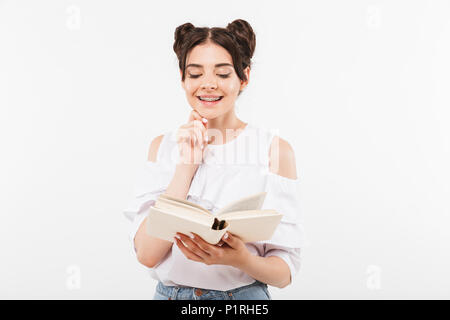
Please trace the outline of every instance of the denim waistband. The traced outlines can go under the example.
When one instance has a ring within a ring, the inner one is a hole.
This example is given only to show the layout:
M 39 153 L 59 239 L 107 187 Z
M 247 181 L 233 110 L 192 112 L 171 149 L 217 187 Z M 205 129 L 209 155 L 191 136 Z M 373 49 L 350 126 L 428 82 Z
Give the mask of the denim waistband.
M 268 285 L 257 280 L 251 284 L 226 291 L 215 290 L 183 286 L 165 286 L 159 280 L 156 290 L 157 294 L 170 300 L 248 300 L 271 300 L 271 296 L 268 290 Z

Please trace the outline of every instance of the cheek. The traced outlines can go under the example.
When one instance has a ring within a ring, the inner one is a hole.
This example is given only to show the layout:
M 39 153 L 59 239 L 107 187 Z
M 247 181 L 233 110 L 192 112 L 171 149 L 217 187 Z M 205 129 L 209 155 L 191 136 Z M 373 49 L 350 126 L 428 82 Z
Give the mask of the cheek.
M 237 81 L 226 81 L 221 84 L 221 88 L 225 93 L 229 95 L 233 95 L 238 93 L 240 89 L 240 83 Z
M 197 86 L 195 86 L 195 84 L 190 81 L 186 81 L 185 84 L 185 88 L 186 92 L 188 95 L 196 91 Z
M 238 93 L 240 89 L 240 80 L 236 80 L 232 79 L 234 80 L 226 80 L 220 81 L 220 79 L 217 83 L 219 91 L 220 90 L 226 94 L 229 95 L 233 95 Z M 185 80 L 185 84 L 184 86 L 188 97 L 191 97 L 192 95 L 200 90 L 200 82 L 197 81 Z

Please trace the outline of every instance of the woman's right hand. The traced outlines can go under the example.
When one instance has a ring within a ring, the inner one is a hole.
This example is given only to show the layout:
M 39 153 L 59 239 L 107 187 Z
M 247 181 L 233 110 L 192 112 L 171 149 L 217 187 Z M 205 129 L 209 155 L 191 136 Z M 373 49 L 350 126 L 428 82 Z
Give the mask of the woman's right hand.
M 178 147 L 180 154 L 180 158 L 179 163 L 196 169 L 203 161 L 204 152 L 208 143 L 207 138 L 207 119 L 205 123 L 201 119 L 205 119 L 195 110 L 192 110 L 187 123 L 183 125 L 178 129 L 176 134 Z

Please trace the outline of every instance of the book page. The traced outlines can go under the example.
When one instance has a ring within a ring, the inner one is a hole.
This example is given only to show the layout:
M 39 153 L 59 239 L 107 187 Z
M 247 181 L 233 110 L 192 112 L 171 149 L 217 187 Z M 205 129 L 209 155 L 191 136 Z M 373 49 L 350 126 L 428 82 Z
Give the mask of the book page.
M 237 236 L 244 242 L 250 242 L 268 240 L 271 238 L 276 228 L 281 220 L 282 215 L 275 212 L 275 210 L 270 210 L 276 213 L 264 215 L 260 215 L 256 212 L 253 212 L 253 215 L 248 217 L 236 217 L 230 218 L 226 221 L 229 223 L 228 231 L 233 234 Z
M 199 214 L 195 212 L 188 212 L 184 209 L 175 208 L 171 208 L 163 207 L 165 208 L 157 207 L 156 206 L 150 209 L 155 210 L 156 210 L 161 213 L 163 213 L 168 216 L 175 216 L 180 218 L 181 219 L 194 222 L 200 224 L 211 227 L 214 221 L 214 217 L 212 216 L 208 216 L 203 214 Z
M 263 204 L 267 192 L 261 192 L 241 199 L 231 203 L 227 205 L 221 209 L 217 212 L 217 216 L 221 215 L 228 212 L 248 210 L 260 210 Z
M 194 208 L 190 206 L 164 199 L 158 198 L 155 203 L 154 208 L 175 214 L 184 216 L 188 218 L 197 219 L 204 221 L 209 221 L 214 219 L 214 215 L 206 213 L 200 210 Z
M 208 210 L 192 202 L 185 200 L 180 199 L 163 194 L 158 197 L 157 202 L 158 203 L 159 201 L 160 205 L 170 206 L 174 206 L 182 208 L 186 208 L 188 210 L 198 212 L 207 215 L 213 215 Z
M 281 214 L 276 211 L 277 210 L 268 209 L 264 209 L 266 210 L 251 210 L 237 211 L 229 212 L 222 214 L 221 214 L 220 218 L 225 220 L 227 221 L 241 219 L 250 219 L 258 217 L 267 216 L 277 216 Z
M 199 235 L 207 242 L 211 244 L 217 244 L 221 239 L 223 235 L 227 230 L 227 227 L 221 230 L 214 230 L 211 228 L 214 217 L 210 216 L 197 214 L 193 216 L 180 213 L 176 213 L 172 211 L 168 211 L 154 207 L 150 207 L 147 218 L 146 228 L 147 230 L 147 234 L 164 240 L 173 242 L 176 232 L 180 232 L 186 234 L 193 232 Z
M 230 217 L 227 221 L 227 225 L 221 230 L 215 230 L 211 228 L 214 217 L 198 214 L 190 215 L 164 210 L 154 207 L 150 207 L 147 222 L 147 234 L 169 241 L 173 241 L 173 237 L 177 231 L 184 233 L 193 232 L 198 234 L 206 241 L 212 244 L 218 243 L 223 235 L 227 230 L 240 238 L 245 242 L 261 241 L 270 239 L 281 219 L 282 215 L 273 210 L 257 210 L 241 211 L 241 216 Z

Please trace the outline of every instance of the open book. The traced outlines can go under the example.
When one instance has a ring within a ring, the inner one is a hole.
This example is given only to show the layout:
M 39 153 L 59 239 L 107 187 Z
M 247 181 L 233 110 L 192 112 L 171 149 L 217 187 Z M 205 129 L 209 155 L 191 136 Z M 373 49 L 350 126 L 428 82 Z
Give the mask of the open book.
M 272 236 L 281 219 L 282 214 L 274 210 L 268 209 L 261 210 L 267 192 L 261 192 L 238 200 L 227 205 L 220 210 L 215 215 L 206 209 L 192 202 L 180 199 L 163 194 L 158 197 L 154 205 L 149 209 L 146 228 L 149 235 L 168 241 L 174 241 L 173 237 L 179 232 L 186 234 L 192 232 L 197 234 L 210 244 L 217 244 L 227 231 L 237 236 L 244 242 L 251 242 L 265 240 L 269 240 Z

